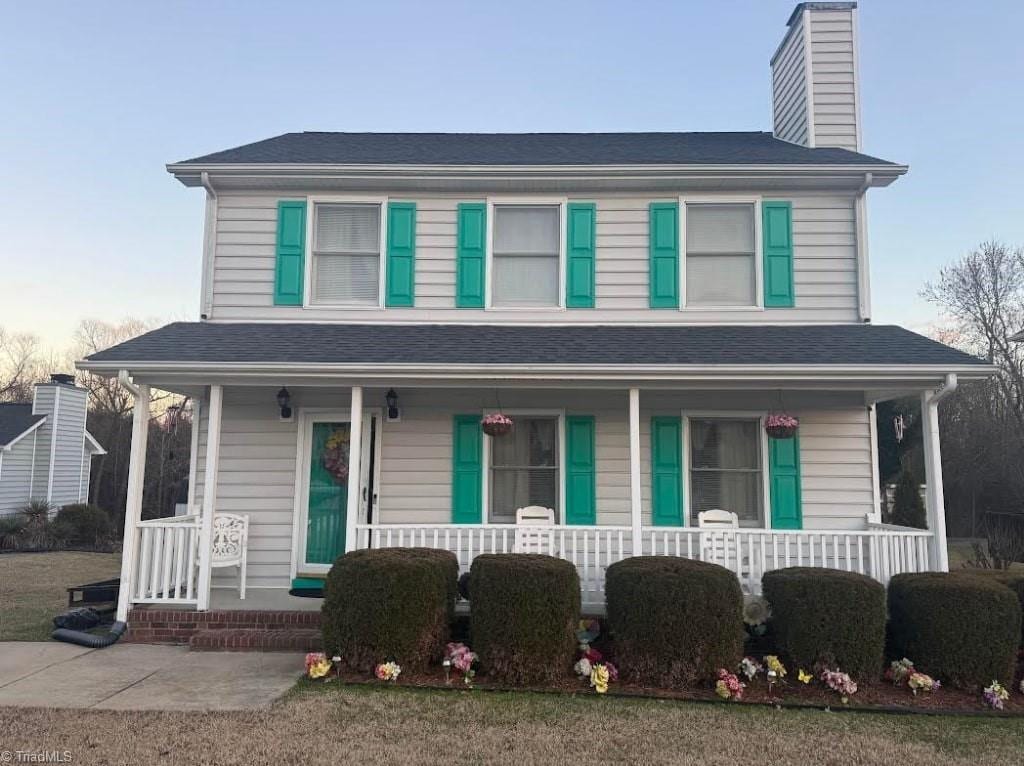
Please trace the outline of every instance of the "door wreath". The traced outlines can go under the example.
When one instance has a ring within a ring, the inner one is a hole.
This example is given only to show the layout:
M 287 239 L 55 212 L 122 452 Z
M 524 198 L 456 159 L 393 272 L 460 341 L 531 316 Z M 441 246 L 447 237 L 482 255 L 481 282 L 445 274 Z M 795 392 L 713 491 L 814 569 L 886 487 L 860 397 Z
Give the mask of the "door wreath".
M 323 468 L 331 475 L 338 484 L 343 484 L 347 481 L 349 470 L 348 465 L 349 459 L 348 432 L 342 429 L 336 429 L 325 441 L 324 448 L 321 459 Z

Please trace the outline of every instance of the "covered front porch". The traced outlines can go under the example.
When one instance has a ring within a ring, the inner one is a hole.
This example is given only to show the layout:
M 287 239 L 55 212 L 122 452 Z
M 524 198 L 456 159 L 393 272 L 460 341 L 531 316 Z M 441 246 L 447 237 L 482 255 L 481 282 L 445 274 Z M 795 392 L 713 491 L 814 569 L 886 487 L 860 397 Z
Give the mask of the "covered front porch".
M 292 588 L 320 582 L 337 555 L 358 548 L 419 546 L 452 550 L 464 572 L 481 553 L 540 552 L 572 561 L 580 574 L 583 603 L 591 613 L 603 610 L 604 572 L 610 564 L 633 555 L 679 555 L 720 564 L 735 572 L 745 592 L 757 595 L 764 571 L 789 566 L 832 567 L 866 574 L 884 583 L 896 573 L 947 569 L 936 404 L 957 379 L 934 377 L 916 387 L 925 413 L 929 529 L 898 528 L 880 523 L 873 403 L 908 391 L 906 385 L 786 383 L 783 389 L 758 381 L 652 383 L 622 387 L 609 384 L 490 381 L 487 385 L 391 380 L 296 379 L 264 376 L 199 385 L 194 381 L 150 379 L 152 385 L 188 393 L 197 401 L 189 515 L 140 521 L 142 476 L 149 384 L 138 381 L 120 610 L 144 604 L 200 609 L 301 609 L 319 602 L 287 595 Z M 240 599 L 236 569 L 214 567 L 215 520 L 219 514 L 240 514 L 249 518 L 247 597 Z M 781 406 L 801 420 L 797 437 L 775 443 L 764 432 L 763 417 Z M 479 419 L 499 409 L 516 420 L 519 437 L 490 437 L 480 432 Z M 554 510 L 554 524 L 515 524 L 515 508 L 537 504 Z M 736 528 L 701 528 L 697 514 L 713 507 L 737 513 Z M 287 418 L 277 394 L 288 391 Z M 779 451 L 793 457 L 788 473 Z M 392 391 L 398 412 L 388 412 Z

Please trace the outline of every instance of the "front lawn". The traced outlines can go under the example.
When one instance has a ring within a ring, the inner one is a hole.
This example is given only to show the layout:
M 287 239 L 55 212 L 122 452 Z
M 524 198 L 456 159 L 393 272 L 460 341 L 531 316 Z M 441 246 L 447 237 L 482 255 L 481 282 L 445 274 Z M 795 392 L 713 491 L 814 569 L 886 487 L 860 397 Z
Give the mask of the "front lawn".
M 455 693 L 394 688 L 303 685 L 268 711 L 232 713 L 171 713 L 0 709 L 0 727 L 6 750 L 70 750 L 75 762 L 95 764 L 140 763 L 295 764 L 382 763 L 567 764 L 793 764 L 929 766 L 936 764 L 1020 764 L 1024 747 L 1024 720 L 907 716 L 781 710 L 660 701 L 519 693 Z
M 60 551 L 45 553 L 17 553 L 0 555 L 0 641 L 40 641 L 48 639 L 53 628 L 51 619 L 66 608 L 67 600 L 66 588 L 118 576 L 120 568 L 120 554 Z

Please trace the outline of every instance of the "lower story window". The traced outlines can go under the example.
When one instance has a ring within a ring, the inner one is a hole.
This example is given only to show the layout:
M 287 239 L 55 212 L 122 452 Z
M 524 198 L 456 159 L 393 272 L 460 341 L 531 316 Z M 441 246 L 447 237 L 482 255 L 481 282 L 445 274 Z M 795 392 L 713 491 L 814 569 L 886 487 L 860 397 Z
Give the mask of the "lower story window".
M 488 519 L 490 523 L 514 523 L 517 509 L 533 505 L 554 509 L 558 512 L 558 421 L 556 417 L 539 417 L 515 416 L 513 429 L 509 434 L 491 439 L 490 486 L 490 505 Z
M 744 526 L 759 526 L 763 517 L 763 475 L 761 463 L 761 431 L 759 419 L 700 418 L 690 420 L 690 438 L 689 461 L 692 523 L 696 524 L 698 512 L 714 509 L 720 509 L 736 513 Z

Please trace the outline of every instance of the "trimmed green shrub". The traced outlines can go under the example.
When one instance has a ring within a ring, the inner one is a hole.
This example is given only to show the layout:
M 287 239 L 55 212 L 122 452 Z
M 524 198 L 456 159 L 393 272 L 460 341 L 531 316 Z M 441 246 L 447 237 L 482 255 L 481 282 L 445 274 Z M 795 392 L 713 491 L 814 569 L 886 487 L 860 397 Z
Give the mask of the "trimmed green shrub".
M 884 586 L 872 578 L 857 573 L 825 568 L 794 567 L 767 572 L 762 579 L 762 590 L 772 609 L 771 628 L 778 651 L 794 666 L 809 669 L 822 666 L 842 670 L 860 681 L 876 680 L 883 670 L 886 627 L 886 594 Z
M 580 585 L 578 575 L 573 563 L 554 557 L 536 554 L 484 554 L 476 557 L 471 566 L 469 588 L 471 598 L 470 625 L 473 650 L 477 653 L 483 670 L 495 678 L 514 684 L 537 684 L 548 683 L 564 678 L 574 663 L 576 647 L 575 631 L 580 615 Z
M 896 658 L 908 657 L 922 671 L 954 686 L 973 689 L 989 684 L 995 678 L 1006 685 L 1012 680 L 1016 653 L 1021 634 L 1021 606 L 1011 589 L 988 578 L 945 573 L 899 574 L 890 580 L 888 596 L 890 652 Z
M 51 524 L 51 531 L 54 537 L 67 545 L 96 546 L 108 543 L 114 534 L 114 527 L 109 515 L 103 508 L 89 504 L 70 504 L 60 508 Z
M 744 632 L 742 619 L 743 597 L 738 580 L 732 572 L 718 565 L 672 556 L 630 557 L 611 565 L 606 574 L 607 619 L 614 647 L 615 661 L 623 677 L 635 682 L 663 686 L 674 686 L 714 680 L 719 668 L 733 669 L 742 657 Z
M 441 657 L 449 637 L 454 611 L 458 563 L 454 553 L 424 548 L 385 548 L 348 552 L 336 560 L 326 578 L 322 611 L 322 627 L 325 653 L 335 653 L 351 668 L 365 673 L 384 661 L 396 661 L 406 670 L 420 670 Z
M 1023 613 L 1024 613 L 1024 570 L 1019 569 L 1009 570 L 963 569 L 955 573 L 959 575 L 980 577 L 994 581 L 1006 586 L 1015 593 Z M 1024 647 L 1024 619 L 1022 619 L 1022 632 L 1020 646 Z

